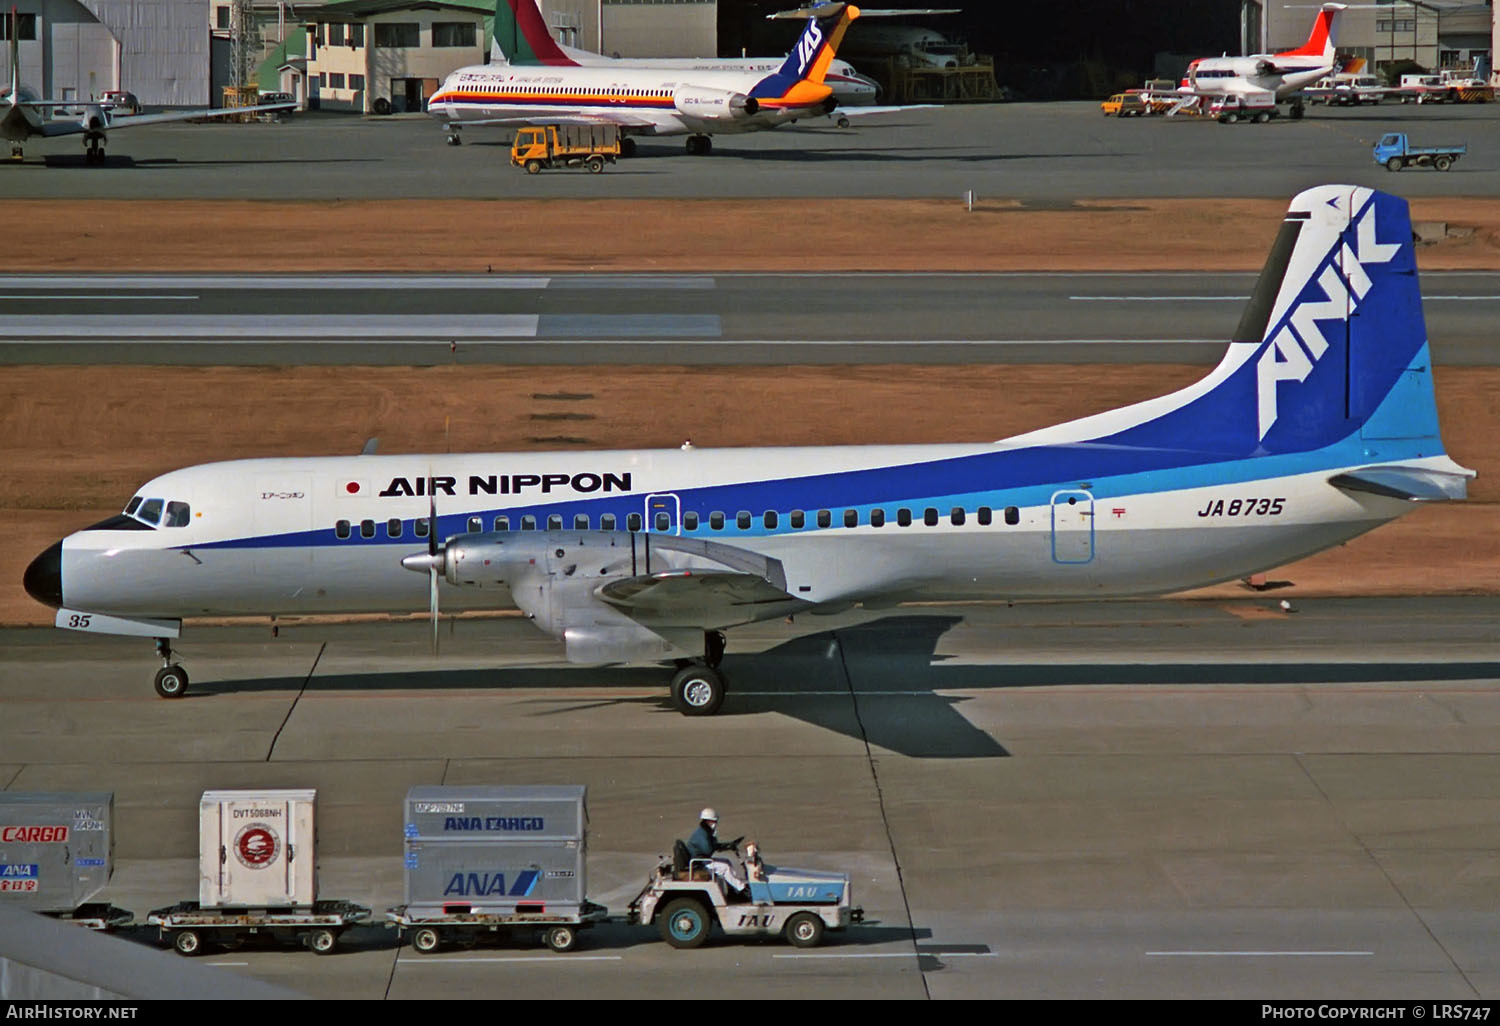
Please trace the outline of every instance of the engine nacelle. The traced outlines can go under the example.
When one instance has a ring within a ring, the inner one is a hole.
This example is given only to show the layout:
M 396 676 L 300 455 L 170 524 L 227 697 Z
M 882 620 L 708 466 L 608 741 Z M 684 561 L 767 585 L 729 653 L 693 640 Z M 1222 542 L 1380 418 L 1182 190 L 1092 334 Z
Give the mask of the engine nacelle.
M 108 120 L 102 107 L 95 105 L 89 105 L 84 108 L 84 113 L 80 120 L 81 126 L 85 132 L 94 133 L 101 132 L 108 127 Z
M 738 121 L 755 115 L 760 107 L 756 99 L 743 93 L 681 84 L 673 92 L 673 102 L 676 110 L 685 116 L 706 121 Z

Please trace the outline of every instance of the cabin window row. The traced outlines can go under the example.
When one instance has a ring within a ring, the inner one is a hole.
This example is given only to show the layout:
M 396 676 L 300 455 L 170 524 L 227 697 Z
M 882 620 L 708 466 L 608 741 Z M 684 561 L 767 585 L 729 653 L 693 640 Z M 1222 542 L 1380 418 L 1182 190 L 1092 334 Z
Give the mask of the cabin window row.
M 712 531 L 725 531 L 731 523 L 729 515 L 721 511 L 712 511 L 704 518 L 693 510 L 681 515 L 682 530 L 693 532 L 705 527 Z M 732 529 L 751 530 L 757 519 L 765 529 L 774 530 L 780 526 L 782 516 L 776 511 L 766 511 L 758 516 L 742 509 L 733 515 Z M 964 507 L 954 507 L 944 516 L 937 508 L 929 507 L 921 511 L 920 522 L 926 526 L 937 526 L 945 519 L 954 526 L 964 526 L 970 515 Z M 824 529 L 834 527 L 835 510 L 816 510 L 812 518 L 817 528 Z M 806 511 L 794 510 L 787 515 L 787 526 L 793 530 L 806 529 L 809 517 Z M 405 529 L 401 518 L 390 518 L 384 525 L 385 538 L 401 538 Z M 361 538 L 370 539 L 377 537 L 379 524 L 374 519 L 358 521 L 358 533 Z M 900 507 L 895 510 L 894 521 L 900 527 L 912 526 L 916 522 L 912 508 Z M 653 519 L 653 530 L 666 533 L 672 529 L 672 515 L 666 512 L 656 512 Z M 841 523 L 844 528 L 860 527 L 863 519 L 858 509 L 842 510 Z M 994 509 L 983 505 L 972 514 L 979 526 L 990 526 L 994 521 Z M 864 522 L 875 528 L 884 527 L 888 521 L 884 508 L 873 508 Z M 643 530 L 644 519 L 641 513 L 630 513 L 624 519 L 624 529 L 633 533 Z M 348 520 L 338 520 L 335 526 L 336 537 L 343 540 L 353 537 L 356 525 Z M 527 531 L 538 530 L 538 517 L 524 514 L 516 520 L 515 530 Z M 619 530 L 619 521 L 615 514 L 601 514 L 597 528 L 602 531 Z M 496 532 L 512 531 L 511 517 L 495 515 L 488 528 Z M 552 514 L 546 517 L 545 530 L 563 530 L 568 520 L 562 514 Z M 587 514 L 576 514 L 571 519 L 572 530 L 592 530 L 592 520 Z M 486 528 L 484 516 L 470 516 L 465 527 L 468 533 L 483 533 Z M 1009 506 L 1003 510 L 1003 522 L 1008 525 L 1020 524 L 1019 507 Z M 427 537 L 429 522 L 423 518 L 413 521 L 416 537 Z

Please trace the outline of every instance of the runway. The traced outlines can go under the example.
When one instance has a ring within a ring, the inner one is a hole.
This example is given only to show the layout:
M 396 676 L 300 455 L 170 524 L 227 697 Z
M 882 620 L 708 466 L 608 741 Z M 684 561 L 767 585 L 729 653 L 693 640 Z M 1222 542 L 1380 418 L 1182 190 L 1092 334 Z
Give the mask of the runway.
M 593 363 L 763 364 L 892 362 L 1215 363 L 1234 332 L 1255 274 L 1132 273 L 860 274 L 285 276 L 0 276 L 0 363 L 264 364 Z M 1428 272 L 1422 276 L 1427 323 L 1435 358 L 1445 365 L 1493 365 L 1500 353 L 1493 326 L 1500 321 L 1500 272 Z
M 593 996 L 899 998 L 948 997 L 1493 999 L 1500 994 L 1500 943 L 1491 924 L 1500 889 L 1499 599 L 1299 600 L 1289 615 L 1270 593 L 1236 600 L 904 608 L 760 625 L 732 632 L 724 713 L 689 721 L 668 708 L 662 668 L 570 668 L 553 641 L 517 617 L 444 625 L 440 659 L 428 655 L 424 623 L 265 627 L 189 628 L 178 650 L 195 683 L 178 703 L 154 698 L 149 642 L 25 629 L 3 633 L 0 779 L 8 790 L 108 789 L 116 792 L 117 870 L 105 898 L 140 915 L 196 894 L 196 799 L 206 787 L 295 786 L 319 789 L 321 892 L 383 910 L 401 901 L 401 797 L 415 784 L 584 783 L 590 790 L 589 894 L 618 913 L 703 804 L 718 806 L 726 834 L 757 838 L 771 862 L 848 871 L 870 922 L 814 951 L 716 940 L 697 952 L 672 951 L 648 929 L 609 924 L 565 956 L 513 945 L 417 956 L 380 927 L 354 931 L 336 956 L 250 948 L 208 955 L 201 963 L 322 996 L 382 998 Z

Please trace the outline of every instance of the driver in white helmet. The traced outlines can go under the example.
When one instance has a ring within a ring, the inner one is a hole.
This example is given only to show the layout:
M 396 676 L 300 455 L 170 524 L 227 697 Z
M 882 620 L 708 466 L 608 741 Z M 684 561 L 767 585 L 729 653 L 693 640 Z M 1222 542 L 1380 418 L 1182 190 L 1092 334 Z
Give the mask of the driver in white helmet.
M 698 827 L 685 843 L 691 859 L 707 859 L 707 868 L 735 893 L 743 894 L 746 890 L 746 882 L 735 872 L 735 868 L 728 860 L 713 858 L 717 853 L 723 851 L 737 851 L 743 836 L 730 842 L 720 842 L 716 833 L 718 818 L 717 811 L 710 807 L 702 809 Z

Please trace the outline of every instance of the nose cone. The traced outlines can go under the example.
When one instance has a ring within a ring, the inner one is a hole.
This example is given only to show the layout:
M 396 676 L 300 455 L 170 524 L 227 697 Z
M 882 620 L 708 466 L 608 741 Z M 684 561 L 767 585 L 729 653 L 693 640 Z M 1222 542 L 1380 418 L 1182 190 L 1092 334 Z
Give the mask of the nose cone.
M 58 541 L 48 548 L 31 562 L 23 575 L 23 585 L 27 593 L 37 601 L 54 608 L 62 608 L 62 585 L 61 570 L 62 542 Z

